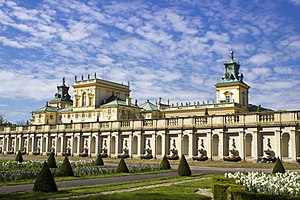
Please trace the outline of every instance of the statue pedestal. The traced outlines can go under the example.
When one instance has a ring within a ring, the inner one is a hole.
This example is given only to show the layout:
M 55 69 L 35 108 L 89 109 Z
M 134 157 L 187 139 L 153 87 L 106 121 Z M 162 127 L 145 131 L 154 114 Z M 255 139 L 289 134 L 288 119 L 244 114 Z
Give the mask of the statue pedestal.
M 82 153 L 79 153 L 79 157 L 87 157 L 88 155 L 88 149 L 84 149 Z
M 269 149 L 265 150 L 264 151 L 264 156 L 259 158 L 258 157 L 257 163 L 274 163 L 276 161 L 275 152 L 273 150 Z
M 128 158 L 129 158 L 128 150 L 129 151 L 128 149 L 123 149 L 123 153 L 118 155 L 118 158 L 125 158 L 123 159 Z
M 198 155 L 196 156 L 194 156 L 191 158 L 195 161 L 204 161 L 208 160 L 207 153 L 207 151 L 203 149 L 198 149 Z
M 106 148 L 103 148 L 101 153 L 100 154 L 102 158 L 107 158 L 108 157 L 107 150 Z
M 166 156 L 168 160 L 178 160 L 179 158 L 178 154 L 178 150 L 173 148 L 174 149 L 170 149 L 170 155 L 168 155 Z
M 142 159 L 152 159 L 153 157 L 152 153 L 152 149 L 148 148 L 146 149 L 145 150 L 145 154 L 139 157 Z
M 229 149 L 230 155 L 230 156 L 223 157 L 223 160 L 229 162 L 236 162 L 241 161 L 241 157 L 239 155 L 239 151 L 234 149 L 230 150 Z

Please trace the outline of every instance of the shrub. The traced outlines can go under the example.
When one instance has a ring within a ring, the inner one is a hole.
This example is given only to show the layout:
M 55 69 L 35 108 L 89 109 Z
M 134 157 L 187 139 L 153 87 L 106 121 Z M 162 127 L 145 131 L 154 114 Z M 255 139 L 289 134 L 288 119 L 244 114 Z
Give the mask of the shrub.
M 169 162 L 166 156 L 164 156 L 160 164 L 161 168 L 161 169 L 166 170 L 171 169 L 171 167 Z
M 123 158 L 121 158 L 116 170 L 116 173 L 129 173 L 129 171 Z
M 96 162 L 95 160 L 95 165 L 98 166 L 103 166 L 104 164 L 102 157 L 99 153 L 97 156 Z
M 51 168 L 57 168 L 55 157 L 55 154 L 52 152 L 51 152 L 48 158 L 47 163 L 48 161 L 48 166 Z
M 74 176 L 74 173 L 72 169 L 71 165 L 69 161 L 68 156 L 65 156 L 65 158 L 62 164 L 59 169 L 59 175 L 62 176 Z
M 24 162 L 23 161 L 23 157 L 21 151 L 19 150 L 16 156 L 15 161 L 19 162 L 20 163 Z
M 275 164 L 273 168 L 272 174 L 273 172 L 273 174 L 280 173 L 285 173 L 285 169 L 281 160 L 278 156 L 275 163 Z
M 186 160 L 184 155 L 183 154 L 180 160 L 177 172 L 180 176 L 189 176 L 191 175 L 191 171 L 189 166 Z
M 52 175 L 48 165 L 46 161 L 44 163 L 41 171 L 37 177 L 37 178 L 34 184 L 33 191 L 46 192 L 56 192 L 58 191 L 53 175 Z

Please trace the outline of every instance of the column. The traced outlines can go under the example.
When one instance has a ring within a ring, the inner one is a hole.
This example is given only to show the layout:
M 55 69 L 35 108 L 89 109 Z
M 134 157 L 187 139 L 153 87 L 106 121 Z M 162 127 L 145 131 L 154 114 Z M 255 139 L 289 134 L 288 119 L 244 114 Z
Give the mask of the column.
M 195 134 L 194 136 L 193 132 L 191 132 L 188 134 L 189 138 L 189 147 L 188 152 L 189 150 L 188 154 L 189 158 L 192 158 L 193 156 L 195 147 L 194 143 L 195 139 L 194 141 L 195 137 L 194 139 Z
M 219 158 L 222 158 L 224 155 L 224 135 L 225 135 L 222 130 L 221 132 L 220 130 L 219 135 Z
M 32 144 L 31 152 L 32 154 L 35 150 L 35 147 L 36 137 L 37 136 L 33 135 L 32 139 L 32 143 L 31 146 Z
M 156 138 L 156 133 L 155 131 L 152 135 L 152 142 L 153 140 L 152 144 L 151 149 L 152 147 L 152 154 L 155 159 L 156 157 L 156 141 L 157 143 Z
M 55 140 L 55 155 L 57 155 L 58 143 L 58 135 L 56 133 Z
M 116 140 L 115 138 L 115 148 L 116 154 L 117 156 L 120 152 L 119 153 L 120 148 L 120 141 L 119 141 L 121 137 L 120 137 L 118 133 L 115 135 Z M 122 146 L 121 147 L 122 150 Z M 122 145 L 122 142 L 121 144 Z
M 110 133 L 107 137 L 107 148 L 108 152 L 106 153 L 108 153 L 108 157 L 111 157 L 111 135 Z
M 88 155 L 91 156 L 91 137 L 93 136 L 89 135 L 88 140 Z
M 178 152 L 178 156 L 181 157 L 182 153 L 182 145 L 183 135 L 182 130 L 179 134 L 178 132 L 178 141 L 177 146 Z
M 162 132 L 162 156 L 167 155 L 166 152 L 167 147 L 168 149 L 169 144 L 167 144 L 167 141 L 169 143 L 169 140 L 165 138 L 167 138 L 165 131 L 163 134 Z
M 81 151 L 81 142 L 82 144 L 81 139 L 82 141 L 81 133 L 79 133 L 78 135 L 78 139 L 77 152 L 78 156 Z
M 61 148 L 61 153 L 65 152 L 64 151 L 64 148 L 65 144 L 64 146 L 65 141 L 65 137 L 63 134 L 61 137 L 61 145 L 60 150 Z
M 40 148 L 40 155 L 43 155 L 43 143 L 44 135 L 42 134 L 41 138 L 40 141 L 41 139 Z
M 29 145 L 30 138 L 28 134 L 27 138 L 26 147 L 26 153 L 28 156 L 29 152 L 29 147 L 30 143 Z
M 129 150 L 128 155 L 129 153 L 130 158 L 132 158 L 132 132 L 129 136 L 129 137 L 128 141 L 129 139 L 128 144 Z
M 22 137 L 23 139 L 22 135 L 19 137 L 18 138 L 19 141 L 18 150 L 21 150 L 22 152 L 22 145 L 23 147 L 22 142 Z
M 99 148 L 100 150 L 99 146 L 101 146 L 98 144 L 102 144 L 99 136 L 99 133 L 96 133 L 98 134 L 94 137 L 96 138 L 95 141 L 95 154 L 98 155 L 100 153 Z
M 251 153 L 253 158 L 257 160 L 260 155 L 259 152 L 261 148 L 258 144 L 261 142 L 261 138 L 259 137 L 258 136 L 258 132 L 256 131 L 252 131 L 252 142 Z
M 74 132 L 71 137 L 71 156 L 75 155 L 74 154 Z
M 294 128 L 290 130 L 290 137 L 289 152 L 289 157 L 291 157 L 293 161 L 296 161 L 297 157 L 297 153 L 296 132 L 295 128 Z
M 278 157 L 278 155 L 281 159 L 282 158 L 281 151 L 281 130 L 276 130 L 274 131 L 275 133 L 275 147 L 277 148 L 274 148 L 275 152 L 275 156 Z
M 49 152 L 49 148 L 50 150 L 49 145 L 49 137 L 51 137 L 47 134 L 45 148 L 45 153 Z
M 207 157 L 210 159 L 212 159 L 212 141 L 213 143 L 212 138 L 213 140 L 212 136 L 212 132 L 207 132 L 207 148 L 206 146 L 207 153 Z
M 137 136 L 138 140 L 137 142 L 138 142 L 137 146 L 138 145 L 137 153 L 140 157 L 141 153 L 142 141 L 143 143 L 142 138 L 141 132 L 140 134 L 139 132 Z
M 240 143 L 239 152 L 241 159 L 245 161 L 245 138 L 244 138 L 245 136 L 244 131 L 239 131 L 239 138 L 240 142 L 238 143 Z

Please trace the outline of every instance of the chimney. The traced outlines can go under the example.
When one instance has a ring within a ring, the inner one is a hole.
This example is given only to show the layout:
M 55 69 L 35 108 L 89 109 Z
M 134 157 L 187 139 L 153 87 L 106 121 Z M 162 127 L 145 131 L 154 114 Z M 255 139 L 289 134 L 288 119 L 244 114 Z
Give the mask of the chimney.
M 126 105 L 131 106 L 131 98 L 130 97 L 126 97 Z

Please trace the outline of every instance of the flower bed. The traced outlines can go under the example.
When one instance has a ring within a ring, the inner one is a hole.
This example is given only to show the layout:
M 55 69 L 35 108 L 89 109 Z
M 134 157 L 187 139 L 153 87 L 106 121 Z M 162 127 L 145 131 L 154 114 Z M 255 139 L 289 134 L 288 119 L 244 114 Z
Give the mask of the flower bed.
M 19 163 L 15 161 L 9 161 L 3 162 L 0 166 L 0 182 L 16 181 L 17 180 L 32 179 L 36 178 L 42 167 L 43 161 L 30 161 Z M 108 165 L 106 166 L 96 166 L 94 161 L 72 161 L 71 164 L 75 176 L 93 175 L 106 174 L 110 174 L 115 173 L 117 167 Z M 161 170 L 160 164 L 148 164 L 146 165 L 128 165 L 129 172 L 135 173 L 138 172 Z M 58 168 L 56 169 L 51 169 L 51 171 L 54 176 L 58 176 Z M 62 163 L 61 161 L 57 162 L 59 168 Z
M 237 172 L 233 174 L 229 173 L 225 173 L 225 177 L 236 179 L 236 183 L 246 186 L 249 191 L 252 192 L 263 193 L 271 195 L 286 196 L 300 196 L 300 174 L 295 172 L 291 172 L 271 174 L 266 174 L 262 172 L 250 172 L 245 174 L 243 173 Z

